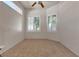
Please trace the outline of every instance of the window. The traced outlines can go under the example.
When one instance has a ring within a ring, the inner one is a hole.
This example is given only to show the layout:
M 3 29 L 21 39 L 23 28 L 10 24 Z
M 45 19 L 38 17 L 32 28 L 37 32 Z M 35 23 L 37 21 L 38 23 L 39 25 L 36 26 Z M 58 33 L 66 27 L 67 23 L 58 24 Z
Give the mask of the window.
M 31 32 L 38 31 L 40 30 L 39 18 L 40 17 L 29 17 L 28 20 L 28 31 L 33 31 Z
M 16 4 L 11 1 L 3 1 L 3 3 L 4 3 L 10 7 L 17 12 L 22 15 L 22 9 L 19 8 Z
M 48 16 L 48 30 L 49 32 L 56 31 L 56 26 L 57 22 L 56 15 L 50 15 L 52 16 Z

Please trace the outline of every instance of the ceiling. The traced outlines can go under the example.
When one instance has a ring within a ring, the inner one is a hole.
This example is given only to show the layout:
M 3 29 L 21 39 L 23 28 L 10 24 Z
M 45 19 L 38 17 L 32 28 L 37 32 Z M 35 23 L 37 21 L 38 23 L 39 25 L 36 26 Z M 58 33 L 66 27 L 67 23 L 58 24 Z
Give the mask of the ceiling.
M 41 8 L 41 6 L 37 4 L 33 7 L 32 6 L 32 4 L 36 1 L 21 1 L 21 2 L 25 8 L 37 8 Z M 44 3 L 45 8 L 48 8 L 55 5 L 59 3 L 59 1 L 42 1 L 43 5 Z

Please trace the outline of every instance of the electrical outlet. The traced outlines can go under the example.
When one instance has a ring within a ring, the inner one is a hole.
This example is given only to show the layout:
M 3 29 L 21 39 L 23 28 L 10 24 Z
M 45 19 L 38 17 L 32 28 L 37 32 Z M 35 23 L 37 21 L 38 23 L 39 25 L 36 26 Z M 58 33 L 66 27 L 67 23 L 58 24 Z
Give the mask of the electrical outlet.
M 0 50 L 1 50 L 6 46 L 2 45 L 0 46 Z
M 1 54 L 0 57 L 2 57 Z
M 1 48 L 0 48 L 1 51 L 3 49 Z

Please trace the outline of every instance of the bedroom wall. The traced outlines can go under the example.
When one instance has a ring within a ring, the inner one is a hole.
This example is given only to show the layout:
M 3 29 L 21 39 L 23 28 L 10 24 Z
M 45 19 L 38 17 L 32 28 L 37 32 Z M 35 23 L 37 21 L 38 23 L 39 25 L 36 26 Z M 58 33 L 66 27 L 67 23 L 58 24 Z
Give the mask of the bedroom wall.
M 56 41 L 61 41 L 59 40 L 58 29 L 58 20 L 59 22 L 58 17 L 58 11 L 57 7 L 58 9 L 58 4 L 57 4 L 51 7 L 46 10 L 46 15 L 48 16 L 52 15 L 56 15 L 57 22 L 56 31 L 54 32 L 48 32 L 48 37 L 51 38 L 52 41 L 54 37 Z M 48 19 L 47 16 L 46 19 Z
M 60 4 L 59 3 L 58 10 L 58 21 L 59 19 L 58 26 L 58 31 L 61 44 L 62 42 L 63 44 L 63 45 L 70 49 L 70 50 L 79 56 L 79 2 L 74 2 L 76 1 L 73 2 L 69 1 L 71 2 L 66 2 L 68 1 L 64 2 Z
M 0 53 L 2 53 L 15 45 L 24 39 L 24 29 L 23 31 L 24 27 L 22 26 L 24 26 L 23 21 L 24 23 L 24 17 L 25 16 L 21 15 L 15 11 L 11 8 L 7 6 L 7 5 L 2 2 L 0 2 L 0 48 L 2 48 L 2 51 L 1 49 Z M 23 6 L 21 5 L 17 2 L 14 2 L 20 7 L 23 11 Z

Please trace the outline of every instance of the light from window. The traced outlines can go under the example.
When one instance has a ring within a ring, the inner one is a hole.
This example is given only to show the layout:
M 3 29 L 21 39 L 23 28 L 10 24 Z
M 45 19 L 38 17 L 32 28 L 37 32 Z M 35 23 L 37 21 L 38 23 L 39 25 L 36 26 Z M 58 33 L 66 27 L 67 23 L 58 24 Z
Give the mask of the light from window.
M 39 17 L 29 17 L 28 20 L 28 31 L 33 31 L 31 32 L 38 31 L 40 30 L 39 20 Z
M 23 13 L 22 14 L 22 9 L 19 8 L 16 4 L 11 1 L 3 1 L 3 3 L 4 3 L 10 7 L 17 12 L 22 15 Z
M 56 15 L 50 15 L 52 16 L 48 16 L 48 30 L 49 32 L 56 31 L 56 26 L 57 22 Z

